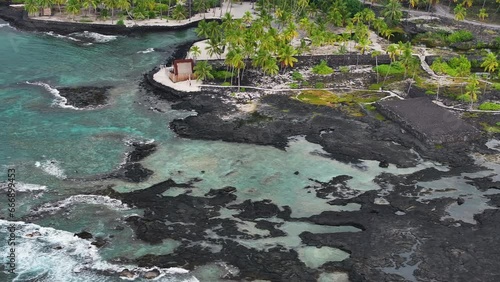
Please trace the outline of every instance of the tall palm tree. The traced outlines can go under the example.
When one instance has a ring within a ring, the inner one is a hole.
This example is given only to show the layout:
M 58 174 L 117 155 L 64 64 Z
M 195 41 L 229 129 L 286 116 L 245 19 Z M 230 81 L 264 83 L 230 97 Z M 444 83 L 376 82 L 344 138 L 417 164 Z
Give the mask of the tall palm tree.
M 489 52 L 481 65 L 484 69 L 486 71 L 490 73 L 493 73 L 499 67 L 499 63 L 497 57 L 494 53 L 490 52 Z
M 458 4 L 454 9 L 455 18 L 456 20 L 461 21 L 465 19 L 467 12 L 465 8 L 464 8 L 462 4 Z
M 214 77 L 211 72 L 212 70 L 212 66 L 206 61 L 199 61 L 201 62 L 197 62 L 193 69 L 194 70 L 194 74 L 197 78 L 197 79 L 202 81 L 205 80 L 209 79 L 213 79 Z
M 481 8 L 479 11 L 478 16 L 483 22 L 485 19 L 486 18 L 490 15 L 487 13 L 485 8 Z
M 69 14 L 73 16 L 73 21 L 76 14 L 77 15 L 80 13 L 81 5 L 79 1 L 77 0 L 68 0 L 68 1 L 66 5 L 66 10 Z
M 371 52 L 371 56 L 375 58 L 376 66 L 376 81 L 378 85 L 379 82 L 379 78 L 378 61 L 378 56 L 382 55 L 381 54 L 381 52 L 377 50 L 375 50 Z
M 209 25 L 205 20 L 201 20 L 198 24 L 197 29 L 196 27 L 195 31 L 199 37 L 207 38 L 209 35 Z
M 297 54 L 297 50 L 292 46 L 288 44 L 282 44 L 278 49 L 278 56 L 280 61 L 283 68 L 286 69 L 288 66 L 293 67 L 294 63 L 298 61 L 294 56 L 298 55 Z
M 26 0 L 24 4 L 25 4 L 24 7 L 26 11 L 27 11 L 29 15 L 35 15 L 38 11 L 39 13 L 39 7 L 37 2 L 35 1 L 37 0 Z
M 42 17 L 44 14 L 44 8 L 50 8 L 52 6 L 53 2 L 53 0 L 37 0 L 38 4 L 42 9 Z
M 201 55 L 201 50 L 199 46 L 195 45 L 191 46 L 191 47 L 189 51 L 194 61 L 195 60 L 196 62 L 196 58 L 200 55 Z
M 222 50 L 220 48 L 220 41 L 219 41 L 215 38 L 209 38 L 207 45 L 205 48 L 207 51 L 209 56 L 212 57 L 215 55 L 218 57 L 216 58 L 220 58 L 220 54 L 222 54 Z
M 402 17 L 403 16 L 401 3 L 397 0 L 389 0 L 387 4 L 384 7 L 382 14 L 386 21 L 388 25 L 392 26 L 397 25 Z
M 172 15 L 173 19 L 180 21 L 181 20 L 186 19 L 186 10 L 184 6 L 178 3 L 174 8 Z
M 463 3 L 462 4 L 466 7 L 471 7 L 474 1 L 475 0 L 463 0 Z
M 477 95 L 480 91 L 479 84 L 479 80 L 476 74 L 475 73 L 471 75 L 470 75 L 467 81 L 467 85 L 466 88 L 467 92 L 465 93 L 469 98 L 471 103 L 470 108 L 471 110 L 474 102 L 477 101 Z
M 278 74 L 279 70 L 279 67 L 277 66 L 277 62 L 275 57 L 269 56 L 262 67 L 264 74 L 267 74 L 272 76 Z

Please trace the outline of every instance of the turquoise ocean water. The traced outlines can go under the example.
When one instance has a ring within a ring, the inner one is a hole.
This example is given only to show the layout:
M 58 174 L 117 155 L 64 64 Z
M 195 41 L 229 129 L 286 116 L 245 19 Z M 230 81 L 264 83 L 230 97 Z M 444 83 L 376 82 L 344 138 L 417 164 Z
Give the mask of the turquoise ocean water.
M 152 246 L 134 239 L 133 232 L 123 221 L 125 217 L 143 211 L 124 206 L 106 197 L 80 196 L 112 183 L 119 192 L 142 189 L 169 178 L 181 182 L 196 177 L 202 178 L 193 194 L 202 195 L 212 188 L 219 188 L 230 185 L 237 188 L 238 201 L 269 199 L 281 206 L 288 205 L 292 207 L 292 216 L 309 216 L 325 210 L 356 210 L 360 205 L 331 206 L 302 187 L 312 184 L 308 178 L 326 181 L 338 175 L 347 174 L 355 177 L 348 184 L 361 191 L 380 188 L 371 180 L 383 171 L 375 161 L 364 161 L 363 168 L 342 163 L 320 156 L 321 147 L 297 137 L 285 151 L 269 147 L 211 141 L 188 140 L 176 137 L 167 127 L 170 120 L 192 114 L 168 109 L 164 114 L 150 110 L 138 86 L 143 74 L 162 62 L 168 53 L 152 52 L 150 48 L 160 48 L 168 51 L 175 45 L 197 38 L 193 30 L 150 34 L 133 37 L 107 37 L 96 35 L 91 45 L 52 34 L 21 32 L 10 27 L 0 20 L 0 168 L 0 182 L 6 181 L 7 168 L 15 168 L 19 192 L 17 217 L 31 215 L 34 219 L 32 224 L 18 222 L 17 274 L 13 275 L 5 273 L 0 265 L 0 281 L 122 281 L 119 279 L 99 274 L 99 270 L 118 271 L 126 267 L 109 261 L 120 257 L 133 258 L 146 254 L 163 254 L 171 252 L 181 243 L 168 239 L 159 245 Z M 278 244 L 297 250 L 306 265 L 316 268 L 326 261 L 345 259 L 349 254 L 328 247 L 312 249 L 301 244 L 298 234 L 306 230 L 319 233 L 325 232 L 358 231 L 300 223 L 286 223 L 283 228 L 289 236 L 275 240 L 240 240 L 245 246 L 261 249 Z M 126 143 L 131 140 L 143 141 L 154 140 L 159 145 L 157 151 L 141 163 L 155 172 L 149 180 L 140 184 L 131 184 L 116 180 L 96 181 L 83 181 L 93 176 L 108 173 L 119 167 L 129 149 Z M 65 107 L 57 96 L 57 88 L 77 86 L 112 86 L 109 106 L 91 110 L 78 110 Z M 188 273 L 180 269 L 162 270 L 166 274 L 159 281 L 216 281 L 228 268 L 224 265 L 213 263 Z M 89 242 L 72 236 L 83 229 L 98 235 L 113 235 L 112 244 L 99 250 L 89 246 Z M 391 165 L 388 172 L 408 173 L 433 166 L 443 170 L 448 168 L 433 163 L 423 162 L 415 168 L 398 169 Z M 0 220 L 0 249 L 6 252 L 7 221 Z M 261 232 L 252 223 L 241 221 L 239 226 L 246 232 Z M 34 239 L 25 235 L 39 231 L 42 236 Z M 223 210 L 221 217 L 230 217 L 234 211 Z M 184 192 L 173 189 L 165 193 L 172 196 Z M 114 230 L 117 224 L 126 227 L 121 231 Z M 0 216 L 6 217 L 4 204 Z M 54 249 L 55 246 L 66 246 L 63 250 Z M 293 171 L 300 171 L 300 175 L 294 176 Z M 2 255 L 0 263 L 7 259 Z

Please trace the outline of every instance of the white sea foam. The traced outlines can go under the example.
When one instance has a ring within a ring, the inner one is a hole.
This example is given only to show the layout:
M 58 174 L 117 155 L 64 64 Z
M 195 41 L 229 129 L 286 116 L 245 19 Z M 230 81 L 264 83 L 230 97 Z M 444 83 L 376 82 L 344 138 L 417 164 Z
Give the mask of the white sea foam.
M 51 31 L 47 32 L 45 32 L 45 34 L 56 38 L 66 39 L 77 42 L 78 42 L 82 41 L 76 38 L 74 38 L 70 36 L 66 36 L 55 33 Z
M 16 222 L 0 220 L 0 233 L 6 233 L 8 225 L 15 225 L 16 241 L 16 276 L 13 281 L 34 281 L 38 277 L 43 277 L 42 281 L 73 281 L 77 282 L 84 281 L 115 281 L 121 271 L 127 269 L 137 274 L 136 277 L 141 277 L 152 268 L 142 268 L 131 265 L 121 265 L 108 263 L 101 258 L 96 247 L 92 245 L 90 241 L 78 238 L 73 233 L 65 231 L 22 222 Z M 189 274 L 187 270 L 179 268 L 155 268 L 160 272 L 160 276 L 154 280 L 169 281 L 184 281 L 197 282 L 198 280 Z M 0 246 L 0 253 L 8 255 L 10 246 L 4 245 Z M 4 266 L 7 261 L 7 256 L 0 256 L 0 261 Z M 107 273 L 110 275 L 104 275 L 100 273 Z
M 35 184 L 31 184 L 27 183 L 17 182 L 16 185 L 16 191 L 21 192 L 39 191 L 43 191 L 47 189 L 47 186 Z
M 48 174 L 52 175 L 58 178 L 63 179 L 67 178 L 63 169 L 59 166 L 59 162 L 55 160 L 45 160 L 47 161 L 39 162 L 40 161 L 35 162 L 35 166 L 41 169 Z
M 115 210 L 126 210 L 130 209 L 127 205 L 123 203 L 119 200 L 111 198 L 107 196 L 95 195 L 75 195 L 63 200 L 52 203 L 46 203 L 35 209 L 35 213 L 53 213 L 63 208 L 79 203 L 89 204 L 102 205 Z
M 11 27 L 10 24 L 6 23 L 7 24 L 0 24 L 0 28 L 5 27 Z
M 142 51 L 138 51 L 137 53 L 144 54 L 154 52 L 154 48 L 149 48 L 147 49 Z
M 85 31 L 83 32 L 79 32 L 70 34 L 71 36 L 81 38 L 89 39 L 97 43 L 105 43 L 114 40 L 115 40 L 119 37 L 112 35 L 105 35 L 94 32 Z
M 67 100 L 65 97 L 61 96 L 59 91 L 55 88 L 50 86 L 49 84 L 41 82 L 32 82 L 26 81 L 26 84 L 31 85 L 41 86 L 53 95 L 55 96 L 55 98 L 52 104 L 54 106 L 58 106 L 58 107 L 71 109 L 78 110 L 84 110 L 67 104 Z

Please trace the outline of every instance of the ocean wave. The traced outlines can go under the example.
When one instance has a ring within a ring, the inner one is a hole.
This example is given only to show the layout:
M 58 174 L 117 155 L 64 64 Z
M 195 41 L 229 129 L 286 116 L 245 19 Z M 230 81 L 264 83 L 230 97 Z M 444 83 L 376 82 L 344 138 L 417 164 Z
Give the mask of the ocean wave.
M 70 36 L 66 36 L 55 33 L 51 31 L 47 32 L 44 32 L 45 34 L 56 38 L 67 39 L 78 42 L 82 41 L 76 38 L 74 38 Z
M 43 162 L 35 162 L 35 166 L 42 169 L 45 172 L 50 175 L 52 175 L 58 178 L 63 179 L 67 178 L 63 169 L 59 166 L 59 162 L 55 160 L 47 160 Z
M 127 269 L 134 273 L 134 278 L 143 278 L 145 273 L 152 270 L 160 271 L 160 276 L 154 280 L 164 277 L 160 281 L 182 281 L 199 282 L 187 270 L 180 268 L 147 268 L 130 265 L 111 264 L 102 259 L 98 252 L 98 248 L 89 241 L 76 237 L 73 233 L 23 222 L 16 222 L 0 220 L 0 233 L 8 233 L 8 226 L 15 225 L 16 241 L 15 249 L 16 253 L 16 276 L 13 281 L 34 281 L 38 277 L 43 277 L 42 281 L 115 281 L 121 271 Z M 9 254 L 11 247 L 6 244 L 0 247 L 0 253 Z M 0 256 L 0 262 L 5 266 L 6 272 L 9 267 L 7 263 L 8 256 Z
M 6 23 L 7 24 L 0 24 L 0 28 L 5 27 L 11 27 L 10 24 Z
M 49 84 L 41 82 L 32 82 L 26 81 L 25 83 L 29 85 L 41 86 L 53 95 L 55 96 L 55 98 L 52 104 L 53 106 L 57 106 L 63 108 L 78 110 L 84 110 L 67 104 L 67 100 L 65 97 L 61 96 L 59 90 L 50 86 Z
M 47 203 L 40 206 L 34 209 L 35 214 L 46 213 L 54 213 L 63 208 L 74 205 L 79 203 L 88 204 L 102 205 L 112 209 L 120 211 L 131 209 L 128 206 L 119 200 L 111 198 L 107 196 L 95 195 L 75 195 L 67 198 L 63 200 L 51 203 Z
M 148 48 L 148 49 L 141 51 L 139 51 L 136 53 L 143 54 L 154 52 L 154 48 Z
M 47 186 L 42 185 L 25 183 L 21 182 L 16 182 L 15 185 L 14 190 L 17 192 L 26 192 L 39 191 L 43 191 L 47 189 Z M 7 183 L 3 182 L 5 183 L 0 183 L 0 190 L 6 190 L 8 187 Z
M 85 31 L 83 32 L 71 33 L 70 35 L 74 37 L 90 40 L 97 43 L 105 43 L 114 40 L 115 40 L 119 37 L 112 35 L 105 35 L 94 32 Z

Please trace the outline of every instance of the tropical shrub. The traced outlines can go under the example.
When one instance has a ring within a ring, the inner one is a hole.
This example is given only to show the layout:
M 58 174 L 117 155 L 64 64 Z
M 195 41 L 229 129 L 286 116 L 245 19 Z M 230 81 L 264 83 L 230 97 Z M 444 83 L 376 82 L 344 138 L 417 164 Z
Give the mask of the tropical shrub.
M 299 87 L 298 83 L 292 82 L 294 83 L 290 83 L 289 86 L 291 89 L 298 89 Z
M 325 88 L 325 84 L 322 82 L 316 82 L 315 84 L 315 88 L 320 89 Z
M 299 81 L 303 80 L 303 76 L 300 72 L 296 71 L 295 70 L 292 74 L 292 79 L 298 81 Z
M 116 25 L 121 26 L 125 26 L 124 21 L 123 19 L 119 19 L 116 23 Z
M 398 61 L 394 62 L 389 65 L 387 64 L 383 64 L 373 68 L 375 72 L 376 72 L 380 73 L 378 74 L 384 76 L 391 75 L 402 75 L 405 73 L 405 69 L 403 65 L 399 62 Z
M 317 65 L 313 67 L 313 73 L 321 75 L 326 75 L 331 74 L 333 73 L 333 69 L 327 65 L 326 61 L 325 60 L 321 60 L 320 64 Z
M 483 102 L 479 107 L 480 110 L 483 110 L 496 111 L 500 110 L 500 104 L 492 102 Z
M 234 74 L 230 72 L 225 70 L 221 70 L 217 71 L 218 70 L 213 70 L 212 73 L 215 79 L 228 79 L 234 76 Z
M 449 43 L 453 43 L 470 41 L 474 38 L 473 34 L 469 31 L 465 30 L 459 30 L 457 31 L 456 31 L 447 36 L 447 40 Z

